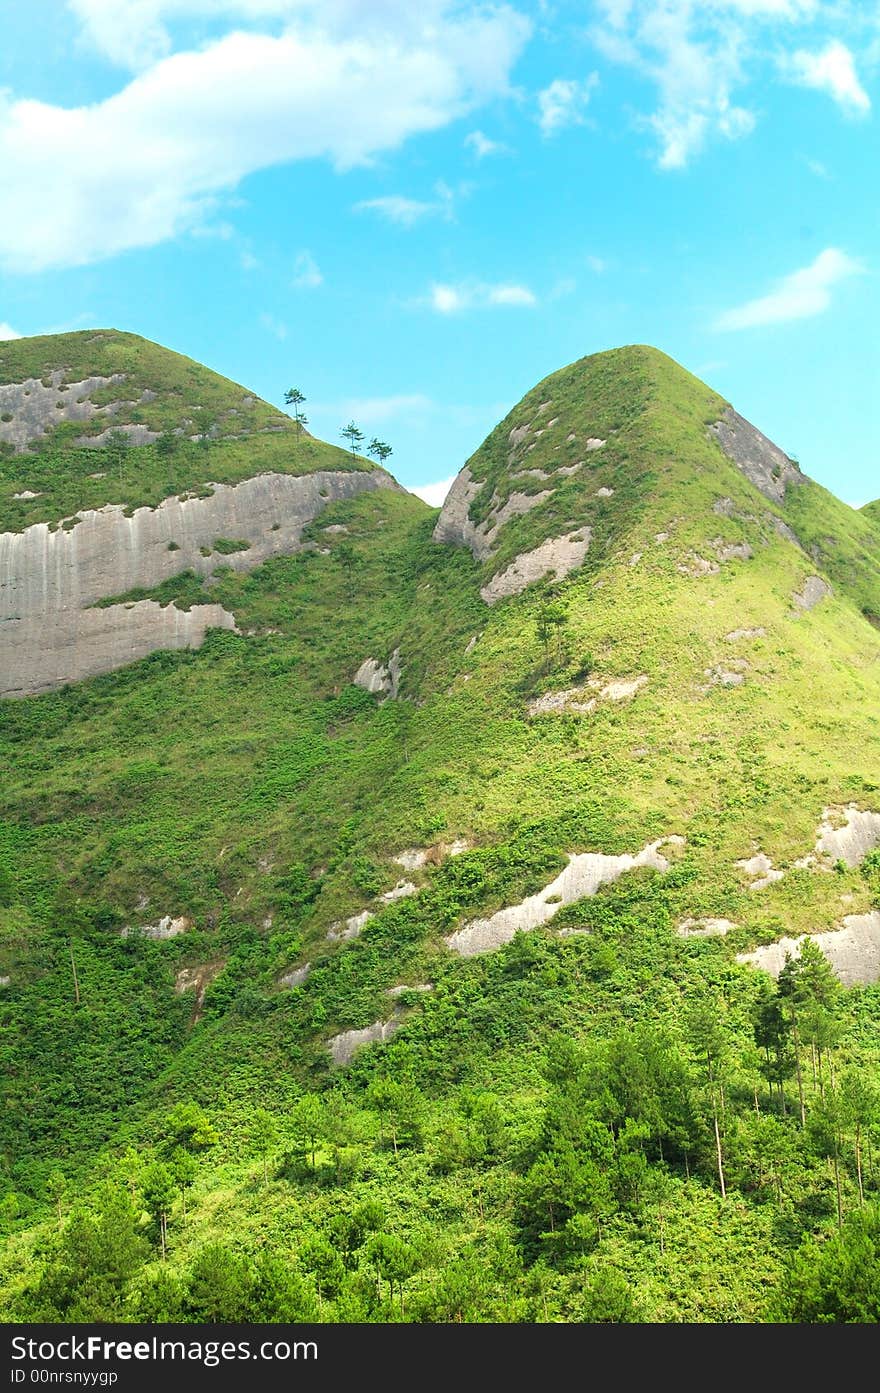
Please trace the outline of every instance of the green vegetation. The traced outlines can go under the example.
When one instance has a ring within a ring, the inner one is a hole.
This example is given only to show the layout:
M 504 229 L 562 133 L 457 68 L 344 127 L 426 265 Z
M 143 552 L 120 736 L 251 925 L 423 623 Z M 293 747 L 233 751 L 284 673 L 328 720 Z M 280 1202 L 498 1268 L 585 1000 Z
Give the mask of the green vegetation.
M 0 1299 L 14 1320 L 645 1321 L 877 1320 L 880 985 L 841 989 L 817 949 L 773 979 L 735 960 L 740 952 L 880 907 L 880 854 L 824 872 L 795 864 L 812 851 L 824 807 L 880 807 L 880 639 L 865 610 L 880 603 L 869 560 L 855 564 L 866 520 L 802 486 L 776 511 L 705 436 L 719 399 L 656 352 L 629 348 L 572 365 L 531 392 L 470 463 L 490 483 L 473 508 L 532 486 L 515 471 L 586 460 L 539 508 L 508 523 L 489 563 L 430 540 L 436 514 L 410 495 L 382 490 L 328 507 L 305 533 L 319 548 L 203 583 L 190 571 L 149 594 L 164 604 L 222 603 L 241 632 L 212 631 L 199 652 L 164 653 L 79 686 L 0 708 L 0 997 L 3 1067 Z M 547 886 L 574 852 L 630 853 L 673 833 L 669 871 L 634 870 L 494 953 L 462 960 L 444 946 L 449 933 Z M 330 445 L 263 434 L 247 440 L 129 448 L 121 465 L 134 487 L 162 488 L 183 459 L 204 482 L 233 450 L 242 470 L 264 468 L 264 450 L 289 450 L 291 470 Z M 489 608 L 478 597 L 485 577 L 543 538 L 589 524 L 595 537 L 582 570 Z M 834 596 L 796 616 L 790 598 L 819 564 L 779 534 L 774 521 L 797 505 L 837 547 Z M 599 699 L 591 712 L 529 715 L 536 694 L 646 677 L 630 700 Z M 334 1070 L 326 1042 L 339 1032 L 394 1020 L 399 1032 Z M 381 702 L 351 682 L 366 657 L 385 663 L 400 649 L 400 698 Z M 89 502 L 77 450 L 57 452 L 54 487 L 69 513 Z M 523 460 L 508 461 L 509 434 L 550 398 L 550 427 Z M 786 875 L 753 892 L 735 863 L 762 849 Z M 405 847 L 427 849 L 427 863 L 405 872 L 418 893 L 389 901 Z M 682 938 L 680 921 L 712 915 L 732 921 L 725 937 Z M 328 939 L 328 929 L 367 909 L 373 914 L 355 940 Z M 31 485 L 33 457 L 3 462 L 16 491 Z M 146 935 L 165 915 L 191 921 L 173 938 Z M 718 562 L 719 548 L 746 540 L 753 557 Z M 308 963 L 308 977 L 289 988 L 281 976 Z M 717 668 L 743 676 L 738 686 L 714 680 Z M 694 575 L 694 555 L 718 566 Z M 607 444 L 578 455 L 587 436 Z

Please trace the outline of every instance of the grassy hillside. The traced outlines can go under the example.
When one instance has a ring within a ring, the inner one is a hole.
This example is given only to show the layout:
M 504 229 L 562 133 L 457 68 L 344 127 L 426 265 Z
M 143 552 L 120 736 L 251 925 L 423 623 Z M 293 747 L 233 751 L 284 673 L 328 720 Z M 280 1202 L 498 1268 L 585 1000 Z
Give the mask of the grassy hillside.
M 105 330 L 22 339 L 0 344 L 0 385 L 38 379 L 47 385 L 60 376 L 59 401 L 63 406 L 65 385 L 122 373 L 124 381 L 91 390 L 88 398 L 97 406 L 113 405 L 113 414 L 57 425 L 22 453 L 0 442 L 0 531 L 19 531 L 36 522 L 57 524 L 77 511 L 115 503 L 131 507 L 154 506 L 167 496 L 203 492 L 208 482 L 233 483 L 262 472 L 304 474 L 321 470 L 369 469 L 369 462 L 311 436 L 285 414 L 202 365 L 135 335 Z M 157 441 L 132 447 L 123 439 L 97 446 L 75 445 L 80 438 L 137 423 L 162 434 Z
M 791 1000 L 735 954 L 787 935 L 829 928 L 880 905 L 880 860 L 825 871 L 795 864 L 812 851 L 823 808 L 853 804 L 880 810 L 880 636 L 864 616 L 880 609 L 869 563 L 846 569 L 865 535 L 817 488 L 801 516 L 842 546 L 832 596 L 803 613 L 792 600 L 819 563 L 776 530 L 779 514 L 705 434 L 724 403 L 660 353 L 629 348 L 571 365 L 532 391 L 469 462 L 473 473 L 502 498 L 523 488 L 508 459 L 510 434 L 551 396 L 557 423 L 529 454 L 527 468 L 568 461 L 568 435 L 606 440 L 542 505 L 505 525 L 488 562 L 430 540 L 436 514 L 411 496 L 383 491 L 326 509 L 311 530 L 321 549 L 220 578 L 205 594 L 234 613 L 240 634 L 213 632 L 199 653 L 157 654 L 132 668 L 42 698 L 0 704 L 0 975 L 6 1094 L 0 1125 L 7 1191 L 0 1288 L 16 1317 L 186 1319 L 745 1321 L 818 1317 L 839 1286 L 834 1245 L 870 1244 L 877 1185 L 880 986 L 838 990 L 815 964 Z M 669 871 L 635 870 L 497 952 L 462 960 L 444 945 L 447 934 L 547 886 L 574 852 L 631 853 L 672 834 Z M 580 571 L 487 608 L 478 586 L 523 549 L 588 521 L 595 539 Z M 597 699 L 593 711 L 532 714 L 539 698 L 582 686 L 586 694 L 640 678 L 630 700 Z M 385 662 L 400 649 L 400 697 L 382 703 L 351 683 L 364 658 Z M 385 1019 L 401 1028 L 334 1071 L 326 1041 Z M 735 863 L 761 850 L 784 877 L 756 892 Z M 171 916 L 192 922 L 165 942 L 119 931 Z M 710 915 L 732 923 L 725 937 L 682 938 L 675 927 Z M 373 914 L 356 940 L 327 939 L 328 929 L 367 909 Z M 433 849 L 425 865 L 406 871 L 394 858 L 407 848 Z M 565 610 L 554 634 L 541 629 L 548 600 Z M 196 578 L 182 578 L 179 603 L 202 599 Z M 291 989 L 281 975 L 309 964 L 307 980 Z M 405 877 L 418 893 L 382 900 Z M 127 1254 L 110 1274 L 106 1251 Z

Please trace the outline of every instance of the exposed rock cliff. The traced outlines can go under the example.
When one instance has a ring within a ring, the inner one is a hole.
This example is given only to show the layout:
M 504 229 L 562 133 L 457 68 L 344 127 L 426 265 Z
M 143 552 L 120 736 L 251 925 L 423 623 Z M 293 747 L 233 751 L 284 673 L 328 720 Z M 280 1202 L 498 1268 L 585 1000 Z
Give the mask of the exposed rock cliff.
M 208 627 L 234 628 L 234 618 L 217 605 L 199 606 L 187 613 L 149 602 L 90 609 L 96 602 L 155 586 L 187 569 L 206 576 L 220 565 L 247 572 L 272 556 L 299 551 L 304 527 L 331 502 L 380 488 L 400 488 L 385 470 L 341 472 L 324 471 L 302 476 L 267 474 L 234 485 L 216 485 L 210 498 L 168 498 L 157 508 L 139 508 L 130 516 L 116 504 L 78 514 L 73 527 L 36 524 L 20 533 L 0 533 L 0 696 L 24 696 L 114 669 L 161 648 L 199 647 Z M 241 544 L 241 550 L 217 549 L 217 542 Z

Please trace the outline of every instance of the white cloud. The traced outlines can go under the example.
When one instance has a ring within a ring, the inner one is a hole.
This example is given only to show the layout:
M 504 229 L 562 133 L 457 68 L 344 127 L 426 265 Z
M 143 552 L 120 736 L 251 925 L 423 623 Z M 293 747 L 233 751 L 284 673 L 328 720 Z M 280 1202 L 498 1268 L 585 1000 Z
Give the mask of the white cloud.
M 830 173 L 826 165 L 820 161 L 809 158 L 806 162 L 808 170 L 818 178 L 827 179 L 831 178 Z
M 375 211 L 391 222 L 407 227 L 413 226 L 422 219 L 436 212 L 436 204 L 412 199 L 397 195 L 387 195 L 368 200 L 362 200 L 354 205 L 354 211 Z
M 715 328 L 724 331 L 738 330 L 811 317 L 828 309 L 831 303 L 831 290 L 839 282 L 864 270 L 860 263 L 836 248 L 827 248 L 820 253 L 811 264 L 784 277 L 770 293 L 721 314 L 715 322 Z
M 499 154 L 507 152 L 508 147 L 485 136 L 481 130 L 474 130 L 466 136 L 463 143 L 465 147 L 472 150 L 476 159 L 480 160 L 494 154 Z
M 240 252 L 240 264 L 243 270 L 250 271 L 259 267 L 260 263 L 258 258 L 248 249 L 245 249 Z
M 514 283 L 489 284 L 472 282 L 455 285 L 434 283 L 426 300 L 419 303 L 426 303 L 435 311 L 442 314 L 451 314 L 468 309 L 498 306 L 533 307 L 538 303 L 536 295 L 526 286 Z
M 421 417 L 433 411 L 435 404 L 429 397 L 419 393 L 390 395 L 386 397 L 353 398 L 345 400 L 334 407 L 324 407 L 316 408 L 325 411 L 332 411 L 336 414 L 372 426 L 377 426 L 402 417 Z
M 556 79 L 538 94 L 538 122 L 544 136 L 548 137 L 569 126 L 583 124 L 583 114 L 593 90 L 598 83 L 598 74 L 593 72 L 583 81 Z
M 272 28 L 311 22 L 324 34 L 337 40 L 365 35 L 391 43 L 425 33 L 447 22 L 451 13 L 462 7 L 454 0 L 423 0 L 415 7 L 407 0 L 324 0 L 67 0 L 67 5 L 80 22 L 82 40 L 111 62 L 137 71 L 151 65 L 174 51 L 174 30 L 196 23 L 195 34 L 203 36 L 206 24 Z
M 360 201 L 354 205 L 354 211 L 375 212 L 389 221 L 398 225 L 409 228 L 425 218 L 436 216 L 451 220 L 454 215 L 454 194 L 446 184 L 441 181 L 435 186 L 436 198 L 432 201 L 421 201 L 398 195 L 387 195 Z
M 265 330 L 280 341 L 284 341 L 287 338 L 288 332 L 287 326 L 270 313 L 265 312 L 260 315 L 260 323 Z
M 656 87 L 656 109 L 636 120 L 637 124 L 653 132 L 658 141 L 657 164 L 667 170 L 683 168 L 714 139 L 737 140 L 754 130 L 755 114 L 736 100 L 736 91 L 754 76 L 752 69 L 764 62 L 769 43 L 767 30 L 781 26 L 808 22 L 821 13 L 820 0 L 597 0 L 601 19 L 591 32 L 595 44 L 611 61 L 632 67 Z
M 7 322 L 0 321 L 0 341 L 9 341 L 23 337 Z
M 841 108 L 847 115 L 865 116 L 871 109 L 870 98 L 859 81 L 852 52 L 840 40 L 831 40 L 821 52 L 813 53 L 800 49 L 783 61 L 783 67 L 797 84 L 826 92 Z
M 440 313 L 452 313 L 464 308 L 469 301 L 463 292 L 452 286 L 439 284 L 434 284 L 431 288 L 429 302 L 434 310 Z
M 420 498 L 432 507 L 441 507 L 457 475 L 453 475 L 445 479 L 432 483 L 410 487 L 408 491 Z
M 221 198 L 255 170 L 303 159 L 326 159 L 343 171 L 396 148 L 415 134 L 437 130 L 493 97 L 507 93 L 510 71 L 529 33 L 529 22 L 506 6 L 485 11 L 444 0 L 430 0 L 415 13 L 400 0 L 382 0 L 374 6 L 336 0 L 326 7 L 313 0 L 298 0 L 293 22 L 280 35 L 236 31 L 193 51 L 170 54 L 140 73 L 116 94 L 91 105 L 70 109 L 0 93 L 0 158 L 5 203 L 17 212 L 0 222 L 0 267 L 21 272 L 86 264 L 131 248 L 150 246 L 203 223 Z M 103 26 L 112 6 L 80 0 L 78 11 Z M 171 8 L 157 1 L 142 11 L 154 18 Z M 258 17 L 259 5 L 224 7 Z
M 294 274 L 291 284 L 294 289 L 313 289 L 322 285 L 324 280 L 323 274 L 313 256 L 308 250 L 303 250 L 297 256 L 294 263 Z
M 495 305 L 526 306 L 530 307 L 538 304 L 535 295 L 528 287 L 517 284 L 503 284 L 486 288 L 488 304 Z
M 608 262 L 604 259 L 595 255 L 587 255 L 586 262 L 589 268 L 596 274 L 603 274 L 608 268 Z

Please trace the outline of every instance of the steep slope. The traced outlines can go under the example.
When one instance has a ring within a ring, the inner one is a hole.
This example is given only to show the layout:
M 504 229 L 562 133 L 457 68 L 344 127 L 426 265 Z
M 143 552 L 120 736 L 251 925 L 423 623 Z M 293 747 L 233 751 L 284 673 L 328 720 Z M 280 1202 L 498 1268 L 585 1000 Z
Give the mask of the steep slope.
M 147 1206 L 144 1164 L 170 1164 L 171 1105 L 201 1103 L 220 1132 L 187 1196 L 187 1224 L 174 1200 L 170 1264 L 142 1263 L 119 1308 L 145 1317 L 399 1319 L 376 1288 L 369 1224 L 405 1247 L 406 1316 L 424 1319 L 596 1319 L 598 1291 L 618 1293 L 617 1320 L 766 1319 L 799 1236 L 835 1224 L 835 1188 L 823 1154 L 801 1129 L 790 1042 L 766 1071 L 752 1025 L 773 984 L 753 955 L 810 934 L 849 989 L 833 995 L 834 1072 L 877 1080 L 880 800 L 880 636 L 865 616 L 880 607 L 870 556 L 843 511 L 711 391 L 654 349 L 628 348 L 573 363 L 529 393 L 469 461 L 441 514 L 386 486 L 332 502 L 300 531 L 301 550 L 243 569 L 172 577 L 127 603 L 220 604 L 236 631 L 209 631 L 199 652 L 164 653 L 58 692 L 0 705 L 0 966 L 7 1072 L 1 1147 L 15 1196 L 4 1282 L 17 1311 L 68 1313 L 34 1253 L 52 1229 L 45 1185 L 58 1166 L 86 1190 L 140 1149 L 131 1184 Z M 268 1245 L 298 1283 L 283 1302 L 207 1315 L 195 1297 L 208 1244 L 234 1231 L 249 1261 Z M 726 1196 L 721 1190 L 701 1010 L 717 1025 L 724 1068 Z M 806 512 L 847 554 L 840 565 L 797 533 Z M 839 1177 L 846 1205 L 877 1183 L 856 1174 L 851 1146 Z M 819 1119 L 822 1097 L 803 1053 L 808 1109 Z M 261 1134 L 252 1122 L 258 1107 L 273 1115 Z
M 133 336 L 108 331 L 15 341 L 0 357 L 0 434 L 0 510 L 13 525 L 0 534 L 0 620 L 3 642 L 0 696 L 24 696 L 117 668 L 159 649 L 199 647 L 208 628 L 234 628 L 233 616 L 213 602 L 180 610 L 172 600 L 105 603 L 194 573 L 210 584 L 217 569 L 250 570 L 270 557 L 299 551 L 303 529 L 329 502 L 378 487 L 398 487 L 388 474 L 307 436 L 298 424 L 201 366 Z

